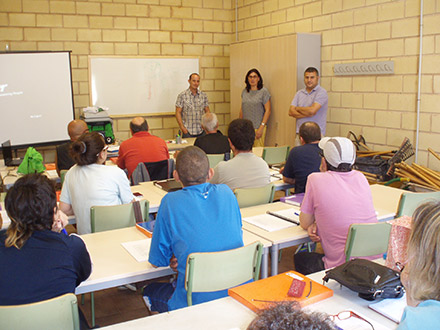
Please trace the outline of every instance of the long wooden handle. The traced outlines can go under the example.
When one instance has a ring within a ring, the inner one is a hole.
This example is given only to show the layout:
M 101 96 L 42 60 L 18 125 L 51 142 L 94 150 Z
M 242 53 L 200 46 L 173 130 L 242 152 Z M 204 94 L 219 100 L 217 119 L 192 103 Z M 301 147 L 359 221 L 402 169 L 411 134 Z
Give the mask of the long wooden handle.
M 440 156 L 433 150 L 434 149 L 428 148 L 428 151 L 432 154 L 439 160 L 440 160 Z

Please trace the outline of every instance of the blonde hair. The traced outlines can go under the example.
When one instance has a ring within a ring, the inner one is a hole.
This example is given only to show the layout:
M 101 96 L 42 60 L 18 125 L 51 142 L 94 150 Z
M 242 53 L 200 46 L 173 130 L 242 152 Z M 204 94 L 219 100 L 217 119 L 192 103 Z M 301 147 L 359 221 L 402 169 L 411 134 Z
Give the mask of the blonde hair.
M 411 234 L 408 247 L 408 263 L 407 267 L 408 277 L 407 293 L 414 301 L 422 301 L 431 299 L 436 300 L 440 300 L 440 202 L 428 202 L 417 208 L 414 214 Z

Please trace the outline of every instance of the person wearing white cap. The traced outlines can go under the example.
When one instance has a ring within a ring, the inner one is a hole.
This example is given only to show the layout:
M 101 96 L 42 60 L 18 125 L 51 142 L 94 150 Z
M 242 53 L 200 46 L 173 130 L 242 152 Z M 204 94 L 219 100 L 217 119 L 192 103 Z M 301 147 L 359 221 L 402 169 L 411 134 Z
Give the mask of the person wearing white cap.
M 344 250 L 349 226 L 354 223 L 373 223 L 378 221 L 374 210 L 371 192 L 368 182 L 362 173 L 352 169 L 356 156 L 356 151 L 354 145 L 349 139 L 341 137 L 324 137 L 319 143 L 319 147 L 322 151 L 321 172 L 310 174 L 307 181 L 305 195 L 301 206 L 300 221 L 301 227 L 307 230 L 312 241 L 321 243 L 324 254 L 304 252 L 294 255 L 295 269 L 302 274 L 307 274 L 337 266 L 345 262 Z

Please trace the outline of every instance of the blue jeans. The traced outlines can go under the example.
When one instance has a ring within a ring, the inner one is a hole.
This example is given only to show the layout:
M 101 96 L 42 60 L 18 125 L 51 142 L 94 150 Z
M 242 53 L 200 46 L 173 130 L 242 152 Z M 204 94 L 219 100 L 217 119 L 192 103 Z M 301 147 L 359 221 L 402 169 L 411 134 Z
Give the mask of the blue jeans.
M 168 311 L 168 301 L 174 293 L 175 287 L 176 282 L 170 283 L 164 283 L 156 282 L 148 285 L 144 288 L 143 292 L 143 296 L 148 297 L 151 306 L 149 311 L 156 311 L 160 313 Z

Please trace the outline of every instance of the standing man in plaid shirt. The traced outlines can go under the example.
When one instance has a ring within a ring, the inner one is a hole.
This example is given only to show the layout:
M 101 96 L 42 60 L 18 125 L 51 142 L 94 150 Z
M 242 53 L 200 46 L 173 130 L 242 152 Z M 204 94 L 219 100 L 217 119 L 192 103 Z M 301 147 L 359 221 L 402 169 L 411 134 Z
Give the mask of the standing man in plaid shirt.
M 176 102 L 176 119 L 184 137 L 197 137 L 202 136 L 204 132 L 201 125 L 202 114 L 210 112 L 207 95 L 198 89 L 200 82 L 200 76 L 196 73 L 192 73 L 189 77 L 189 88 L 178 95 Z

